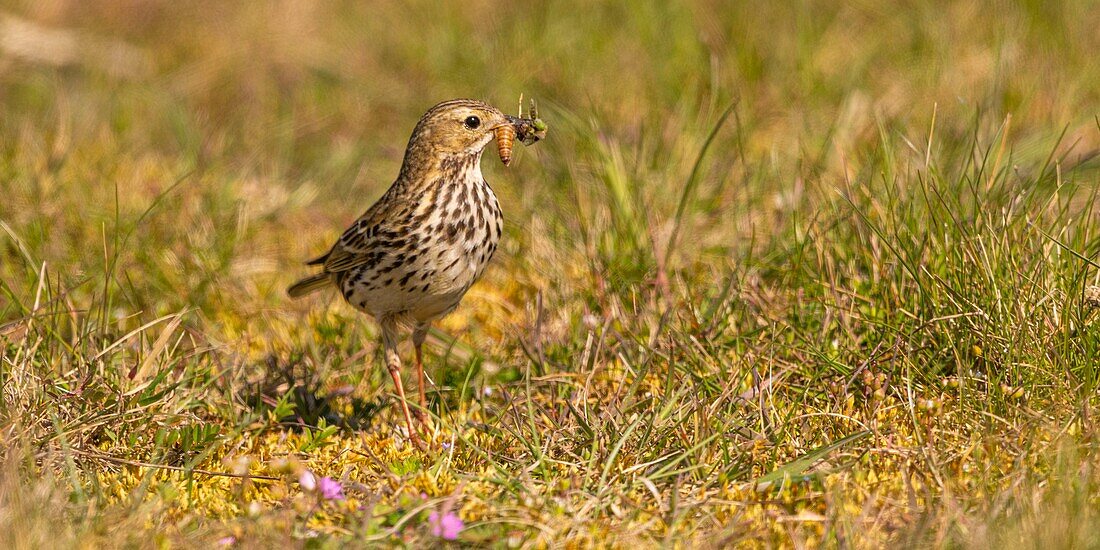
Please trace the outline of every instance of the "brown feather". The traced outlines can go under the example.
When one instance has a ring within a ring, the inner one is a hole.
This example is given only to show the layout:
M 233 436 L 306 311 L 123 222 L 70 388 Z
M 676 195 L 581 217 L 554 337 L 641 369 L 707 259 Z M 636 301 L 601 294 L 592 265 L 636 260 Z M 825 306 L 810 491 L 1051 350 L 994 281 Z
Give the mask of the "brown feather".
M 328 286 L 332 281 L 331 276 L 327 273 L 321 273 L 300 280 L 288 288 L 288 295 L 292 298 L 298 298 Z

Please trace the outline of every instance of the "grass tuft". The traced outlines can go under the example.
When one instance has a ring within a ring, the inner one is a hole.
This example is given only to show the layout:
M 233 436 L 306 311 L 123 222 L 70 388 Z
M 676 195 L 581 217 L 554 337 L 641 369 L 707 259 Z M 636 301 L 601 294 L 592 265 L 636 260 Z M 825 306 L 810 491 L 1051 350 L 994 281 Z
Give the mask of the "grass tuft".
M 98 0 L 11 4 L 0 17 L 0 400 L 0 546 L 422 546 L 440 543 L 430 518 L 456 514 L 464 523 L 458 542 L 473 546 L 753 546 L 936 547 L 1097 546 L 1100 325 L 1100 136 L 1099 12 L 1087 1 L 880 7 L 823 0 L 803 3 L 480 3 L 144 3 Z M 433 452 L 415 453 L 404 434 L 373 327 L 331 294 L 291 303 L 283 291 L 302 271 L 301 261 L 323 249 L 393 181 L 414 119 L 439 99 L 467 96 L 509 108 L 521 93 L 538 100 L 551 138 L 521 152 L 509 171 L 486 159 L 483 166 L 506 211 L 506 234 L 488 275 L 429 337 Z M 345 500 L 324 500 L 305 473 L 342 483 Z

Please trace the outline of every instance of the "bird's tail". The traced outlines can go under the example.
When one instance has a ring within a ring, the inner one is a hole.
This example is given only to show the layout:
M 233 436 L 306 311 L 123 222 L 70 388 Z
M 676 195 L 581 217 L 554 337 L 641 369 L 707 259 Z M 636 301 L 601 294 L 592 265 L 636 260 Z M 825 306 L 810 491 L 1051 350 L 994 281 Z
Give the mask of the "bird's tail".
M 331 275 L 327 273 L 321 273 L 300 280 L 289 287 L 287 291 L 291 298 L 298 298 L 305 295 L 325 287 L 329 285 L 331 281 Z

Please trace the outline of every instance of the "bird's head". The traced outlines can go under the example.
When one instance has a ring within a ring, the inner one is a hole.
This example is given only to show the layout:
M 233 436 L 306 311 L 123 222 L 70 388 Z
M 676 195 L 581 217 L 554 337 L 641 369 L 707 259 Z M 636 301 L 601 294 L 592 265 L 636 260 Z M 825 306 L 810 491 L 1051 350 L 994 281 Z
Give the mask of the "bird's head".
M 510 159 L 512 142 L 517 136 L 526 143 L 530 143 L 542 137 L 546 131 L 536 137 L 524 139 L 532 131 L 534 120 L 510 116 L 481 101 L 466 99 L 457 99 L 438 104 L 425 113 L 416 125 L 408 145 L 405 162 L 422 162 L 425 155 L 439 159 L 450 157 L 478 157 L 490 142 L 497 139 L 502 162 L 508 166 Z

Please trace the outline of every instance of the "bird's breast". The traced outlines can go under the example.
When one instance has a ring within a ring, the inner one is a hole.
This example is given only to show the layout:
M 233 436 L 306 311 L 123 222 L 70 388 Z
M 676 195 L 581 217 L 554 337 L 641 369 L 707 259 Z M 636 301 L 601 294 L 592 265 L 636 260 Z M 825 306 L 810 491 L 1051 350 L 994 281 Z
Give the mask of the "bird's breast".
M 386 253 L 386 259 L 371 266 L 363 266 L 358 274 L 352 274 L 343 282 L 346 297 L 351 304 L 375 316 L 402 314 L 419 321 L 429 321 L 442 316 L 454 309 L 468 289 L 481 275 L 495 251 L 502 233 L 502 217 L 497 198 L 478 170 L 476 175 L 441 181 L 438 187 L 407 216 L 406 241 L 415 245 L 399 252 Z

